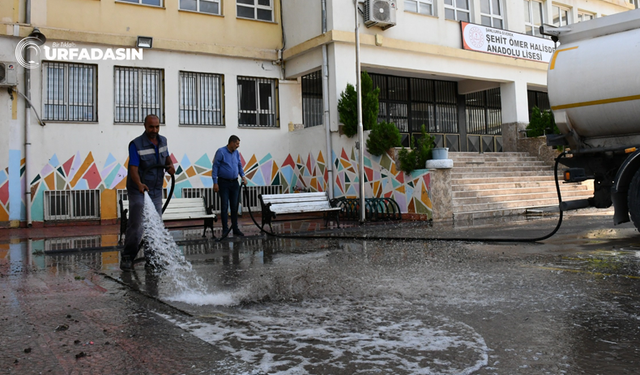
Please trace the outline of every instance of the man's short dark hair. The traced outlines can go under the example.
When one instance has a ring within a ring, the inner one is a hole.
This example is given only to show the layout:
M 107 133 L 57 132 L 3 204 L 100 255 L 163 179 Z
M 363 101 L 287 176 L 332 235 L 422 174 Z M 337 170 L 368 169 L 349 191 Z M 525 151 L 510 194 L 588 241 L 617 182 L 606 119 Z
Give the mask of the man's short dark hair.
M 231 135 L 229 139 L 228 144 L 238 142 L 236 141 L 240 141 L 240 138 L 239 137 L 235 135 Z
M 144 124 L 147 124 L 147 120 L 154 117 L 158 119 L 159 122 L 159 117 L 157 115 L 153 114 L 149 114 L 145 117 L 144 122 Z

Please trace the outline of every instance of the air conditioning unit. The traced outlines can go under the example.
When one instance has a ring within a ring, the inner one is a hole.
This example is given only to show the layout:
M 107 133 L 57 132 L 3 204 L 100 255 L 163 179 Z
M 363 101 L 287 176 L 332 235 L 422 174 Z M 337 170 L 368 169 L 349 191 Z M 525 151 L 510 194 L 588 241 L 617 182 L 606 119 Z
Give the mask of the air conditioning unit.
M 17 76 L 16 63 L 10 62 L 0 62 L 0 87 L 15 86 L 18 84 L 17 80 Z
M 396 18 L 397 2 L 394 0 L 365 0 L 364 21 L 365 26 L 370 27 L 376 26 L 381 28 L 384 30 L 396 25 Z

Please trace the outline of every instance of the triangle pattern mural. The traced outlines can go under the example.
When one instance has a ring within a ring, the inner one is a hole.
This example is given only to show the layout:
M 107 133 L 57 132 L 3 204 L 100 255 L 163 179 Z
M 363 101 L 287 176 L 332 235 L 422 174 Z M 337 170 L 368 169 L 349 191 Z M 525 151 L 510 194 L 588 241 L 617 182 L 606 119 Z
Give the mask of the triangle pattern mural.
M 357 198 L 359 193 L 359 182 L 357 153 L 354 148 L 343 149 L 332 152 L 331 159 L 327 159 L 322 151 L 305 155 L 288 155 L 282 160 L 276 160 L 270 153 L 260 158 L 256 155 L 241 155 L 241 161 L 249 186 L 281 185 L 283 192 L 291 193 L 301 191 L 325 191 L 328 187 L 329 172 L 328 163 L 333 165 L 334 196 L 339 197 Z M 44 190 L 112 189 L 125 189 L 128 160 L 120 161 L 109 152 L 98 164 L 91 151 L 83 157 L 78 151 L 66 159 L 54 154 L 31 181 L 32 197 L 40 196 Z M 365 154 L 365 191 L 368 197 L 390 197 L 396 200 L 402 212 L 431 215 L 432 207 L 429 172 L 425 172 L 421 175 L 406 175 L 397 168 L 393 159 L 389 155 L 375 156 Z M 181 187 L 193 187 L 208 188 L 212 187 L 211 172 L 211 159 L 208 154 L 198 155 L 184 155 L 179 162 L 173 153 L 170 156 L 176 166 L 176 196 L 181 193 Z M 8 215 L 9 192 L 8 187 L 9 180 L 8 169 L 0 170 L 0 222 Z M 33 204 L 43 206 L 42 199 L 36 199 Z M 24 178 L 24 160 L 21 164 L 21 178 Z M 170 179 L 167 175 L 165 186 L 170 186 Z M 43 212 L 42 207 L 38 207 L 34 212 Z M 35 216 L 33 220 L 43 220 Z

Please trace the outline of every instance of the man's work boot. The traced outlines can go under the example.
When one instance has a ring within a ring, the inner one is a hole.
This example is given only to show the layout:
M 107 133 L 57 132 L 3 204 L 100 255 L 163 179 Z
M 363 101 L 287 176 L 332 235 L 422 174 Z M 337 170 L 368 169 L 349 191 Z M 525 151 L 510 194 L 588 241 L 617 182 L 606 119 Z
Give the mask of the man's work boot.
M 123 271 L 132 271 L 133 269 L 133 262 L 130 256 L 128 255 L 121 255 L 120 265 L 120 269 Z
M 233 235 L 236 236 L 240 237 L 245 236 L 243 232 L 238 229 L 234 229 L 233 231 Z

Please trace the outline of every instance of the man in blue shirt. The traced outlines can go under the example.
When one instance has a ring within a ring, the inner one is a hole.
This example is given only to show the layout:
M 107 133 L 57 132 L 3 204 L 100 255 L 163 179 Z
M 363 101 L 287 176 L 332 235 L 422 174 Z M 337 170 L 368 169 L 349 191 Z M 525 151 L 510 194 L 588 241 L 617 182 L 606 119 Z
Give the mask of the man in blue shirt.
M 238 176 L 242 177 L 242 183 L 246 185 L 246 178 L 242 166 L 238 150 L 240 143 L 240 138 L 233 134 L 229 139 L 227 145 L 222 147 L 217 150 L 213 160 L 212 171 L 212 177 L 214 185 L 214 191 L 219 193 L 221 201 L 221 217 L 223 229 L 223 236 L 229 232 L 228 225 L 228 218 L 229 202 L 231 207 L 231 218 L 233 234 L 236 236 L 245 236 L 238 227 L 237 219 L 240 187 L 238 183 Z
M 162 208 L 163 188 L 165 169 L 169 174 L 174 175 L 175 171 L 167 146 L 167 139 L 159 134 L 159 119 L 156 115 L 150 114 L 144 120 L 145 133 L 129 142 L 129 153 L 128 172 L 126 184 L 129 203 L 129 209 L 125 243 L 121 258 L 120 267 L 123 271 L 131 271 L 133 267 L 133 261 L 138 252 L 143 233 L 144 191 L 148 193 L 159 215 L 162 216 Z M 153 255 L 149 253 L 144 256 L 149 257 Z M 147 258 L 147 264 L 151 259 Z

